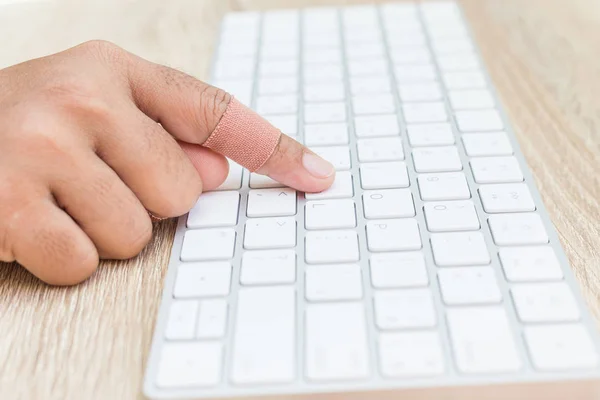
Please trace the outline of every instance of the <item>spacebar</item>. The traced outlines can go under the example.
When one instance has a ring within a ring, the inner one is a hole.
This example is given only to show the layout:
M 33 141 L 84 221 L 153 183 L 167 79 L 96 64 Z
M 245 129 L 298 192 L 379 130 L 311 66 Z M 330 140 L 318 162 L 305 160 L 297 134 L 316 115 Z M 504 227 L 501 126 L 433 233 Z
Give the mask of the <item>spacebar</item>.
M 270 287 L 268 288 L 249 288 L 240 290 L 238 294 L 233 353 L 233 364 L 231 380 L 237 385 L 250 384 L 257 384 L 282 383 L 292 381 L 295 377 L 295 291 L 293 287 Z

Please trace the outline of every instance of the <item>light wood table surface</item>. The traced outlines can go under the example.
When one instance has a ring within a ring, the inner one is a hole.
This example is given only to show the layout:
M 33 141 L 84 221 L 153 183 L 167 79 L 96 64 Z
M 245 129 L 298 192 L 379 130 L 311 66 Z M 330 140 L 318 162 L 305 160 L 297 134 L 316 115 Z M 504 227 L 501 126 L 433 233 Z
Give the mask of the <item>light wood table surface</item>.
M 463 5 L 491 74 L 515 128 L 518 138 L 570 261 L 596 318 L 600 315 L 600 3 L 592 0 L 533 0 L 462 0 Z M 155 226 L 154 240 L 140 256 L 128 262 L 105 262 L 91 279 L 76 287 L 56 288 L 44 285 L 16 265 L 0 264 L 0 399 L 142 399 L 141 385 L 175 225 L 172 220 Z M 32 57 L 50 53 L 92 38 L 109 39 L 149 59 L 180 68 L 201 78 L 205 77 L 220 16 L 227 10 L 265 8 L 275 5 L 333 4 L 358 3 L 354 1 L 169 0 L 95 1 L 58 0 L 59 6 L 30 4 L 0 8 L 0 67 Z

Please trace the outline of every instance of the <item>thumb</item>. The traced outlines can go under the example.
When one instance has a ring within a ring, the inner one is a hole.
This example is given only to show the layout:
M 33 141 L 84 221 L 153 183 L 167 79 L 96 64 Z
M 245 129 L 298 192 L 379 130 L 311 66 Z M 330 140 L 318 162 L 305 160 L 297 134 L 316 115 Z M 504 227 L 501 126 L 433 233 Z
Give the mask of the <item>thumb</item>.
M 237 101 L 228 93 L 176 70 L 148 62 L 131 54 L 131 62 L 128 69 L 128 79 L 134 101 L 143 112 L 159 123 L 178 140 L 193 144 L 206 146 L 230 158 L 251 171 L 266 175 L 283 184 L 305 192 L 318 192 L 326 189 L 333 183 L 335 171 L 332 165 L 295 140 L 283 134 L 263 118 Z

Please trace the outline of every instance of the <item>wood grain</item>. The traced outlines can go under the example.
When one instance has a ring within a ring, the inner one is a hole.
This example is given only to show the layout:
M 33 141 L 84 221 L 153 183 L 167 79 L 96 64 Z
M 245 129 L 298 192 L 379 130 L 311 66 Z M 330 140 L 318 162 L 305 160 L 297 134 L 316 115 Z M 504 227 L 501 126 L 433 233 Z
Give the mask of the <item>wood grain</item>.
M 600 3 L 590 0 L 563 1 L 463 0 L 463 5 L 494 81 L 512 121 L 523 150 L 570 261 L 596 318 L 600 320 L 600 109 Z M 42 284 L 16 265 L 0 264 L 0 399 L 141 399 L 141 384 L 175 224 L 170 221 L 156 225 L 154 240 L 140 256 L 127 262 L 105 262 L 90 280 L 73 288 L 53 288 Z M 0 41 L 3 45 L 0 66 L 49 53 L 90 38 L 109 39 L 151 60 L 178 67 L 200 77 L 205 76 L 218 20 L 227 9 L 262 9 L 285 2 L 276 0 L 234 0 L 116 1 L 62 1 L 51 15 L 31 4 L 11 13 L 10 23 L 3 22 L 0 29 Z M 361 1 L 289 0 L 285 6 L 357 3 Z

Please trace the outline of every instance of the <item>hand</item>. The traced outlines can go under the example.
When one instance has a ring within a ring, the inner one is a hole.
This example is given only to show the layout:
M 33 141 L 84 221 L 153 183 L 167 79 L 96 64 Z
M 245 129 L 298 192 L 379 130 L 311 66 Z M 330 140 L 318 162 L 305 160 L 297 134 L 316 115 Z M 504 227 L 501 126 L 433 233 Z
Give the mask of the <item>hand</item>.
M 228 163 L 223 156 L 201 146 L 217 126 L 231 99 L 229 94 L 175 70 L 145 61 L 109 43 L 99 41 L 87 43 L 57 54 L 23 63 L 0 71 L 0 261 L 16 261 L 47 283 L 61 285 L 78 283 L 90 276 L 96 269 L 100 258 L 125 259 L 135 256 L 146 246 L 152 234 L 152 224 L 148 213 L 161 217 L 176 217 L 190 210 L 203 190 L 213 189 L 223 182 L 228 172 Z M 330 186 L 335 175 L 332 166 L 289 137 L 282 135 L 273 154 L 258 171 L 294 188 L 305 191 L 321 191 Z

